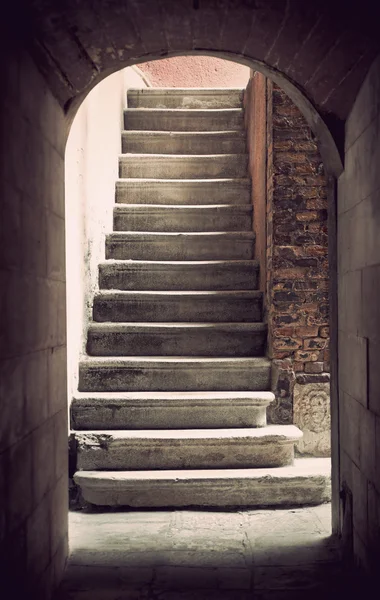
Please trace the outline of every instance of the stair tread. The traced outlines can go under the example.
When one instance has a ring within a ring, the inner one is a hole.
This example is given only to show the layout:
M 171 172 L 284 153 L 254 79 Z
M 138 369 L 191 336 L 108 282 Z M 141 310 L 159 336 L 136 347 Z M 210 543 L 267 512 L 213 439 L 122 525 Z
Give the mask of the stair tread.
M 125 481 L 137 481 L 152 480 L 163 481 L 167 480 L 171 483 L 178 481 L 216 480 L 257 479 L 264 479 L 269 480 L 280 476 L 286 479 L 301 478 L 307 479 L 311 476 L 330 476 L 331 470 L 331 460 L 328 458 L 299 458 L 294 460 L 294 464 L 290 466 L 262 468 L 202 469 L 156 470 L 134 471 L 79 471 L 75 474 L 75 478 L 90 481 L 102 480 L 109 483 L 115 483 Z
M 230 232 L 222 231 L 214 231 L 200 232 L 196 231 L 174 232 L 166 232 L 156 231 L 152 232 L 148 231 L 114 231 L 106 235 L 121 239 L 129 237 L 142 238 L 143 236 L 147 236 L 147 238 L 160 237 L 168 237 L 172 238 L 179 237 L 183 237 L 188 238 L 192 237 L 199 238 L 208 236 L 209 237 L 217 237 L 225 238 L 230 237 L 234 238 L 251 239 L 255 239 L 255 233 L 251 231 L 235 231 Z
M 165 178 L 143 177 L 139 178 L 127 177 L 119 177 L 116 181 L 116 185 L 137 184 L 141 184 L 142 182 L 161 183 L 167 185 L 175 184 L 194 185 L 200 185 L 220 183 L 233 183 L 239 185 L 249 186 L 251 182 L 248 177 L 230 177 L 222 178 L 224 177 L 214 178 Z
M 184 115 L 185 113 L 196 116 L 201 115 L 210 116 L 218 114 L 216 113 L 225 114 L 243 114 L 243 109 L 234 107 L 232 108 L 178 108 L 144 107 L 132 107 L 130 108 L 125 108 L 124 111 L 125 114 L 138 112 L 145 113 L 154 113 L 163 114 L 167 113 L 172 114 L 180 114 Z
M 223 322 L 201 322 L 197 323 L 189 322 L 111 322 L 89 322 L 89 328 L 93 331 L 112 330 L 117 331 L 121 331 L 126 329 L 130 329 L 136 331 L 142 331 L 146 329 L 152 329 L 157 331 L 161 330 L 165 331 L 175 329 L 183 330 L 184 329 L 202 329 L 233 330 L 240 331 L 238 330 L 264 331 L 267 327 L 266 323 L 259 322 L 245 323 Z
M 209 265 L 213 266 L 222 265 L 231 265 L 235 266 L 244 265 L 259 265 L 259 261 L 256 259 L 234 259 L 212 260 L 185 260 L 187 261 L 179 260 L 176 261 L 172 260 L 148 260 L 126 259 L 108 259 L 99 263 L 100 265 L 109 266 L 113 265 L 118 266 L 126 266 L 130 267 L 137 266 L 176 266 L 180 267 L 187 266 L 192 266 L 197 267 Z
M 136 158 L 150 160 L 176 161 L 185 160 L 189 161 L 194 160 L 208 160 L 212 161 L 221 159 L 226 160 L 233 158 L 242 157 L 248 158 L 247 152 L 241 153 L 227 153 L 219 154 L 221 153 L 199 154 L 182 154 L 178 153 L 174 154 L 160 153 L 140 153 L 133 152 L 129 153 L 123 153 L 119 154 L 119 159 L 125 160 L 129 158 Z
M 162 136 L 179 137 L 183 136 L 188 137 L 192 136 L 197 137 L 203 137 L 207 136 L 218 137 L 225 137 L 234 136 L 245 139 L 246 135 L 244 130 L 222 129 L 224 130 L 182 131 L 152 130 L 141 130 L 138 129 L 134 130 L 123 130 L 121 135 L 130 137 L 140 135 L 145 137 L 158 136 L 156 135 Z M 191 111 L 195 109 L 187 109 Z
M 79 439 L 89 439 L 93 436 L 98 437 L 105 436 L 109 439 L 111 438 L 116 441 L 121 441 L 130 439 L 153 440 L 168 440 L 173 439 L 182 441 L 186 441 L 206 439 L 224 440 L 233 439 L 250 439 L 265 442 L 275 440 L 298 441 L 303 435 L 299 428 L 294 425 L 267 425 L 269 426 L 258 428 L 234 428 L 212 429 L 167 429 L 123 430 L 104 430 L 76 431 L 75 436 Z
M 269 367 L 271 363 L 270 359 L 263 357 L 239 357 L 235 358 L 225 357 L 203 357 L 181 356 L 150 356 L 112 357 L 89 357 L 85 356 L 80 362 L 83 366 L 89 365 L 100 366 L 116 366 L 121 367 L 124 365 L 132 364 L 136 366 L 140 364 L 143 366 L 148 365 L 152 366 L 156 364 L 158 368 L 162 368 L 166 365 L 172 368 L 173 363 L 181 363 L 189 365 L 193 365 L 198 367 L 207 366 L 219 366 L 224 369 L 227 366 L 242 366 L 246 365 L 248 367 L 254 365 L 258 366 Z
M 243 87 L 222 87 L 217 88 L 211 87 L 204 87 L 200 88 L 194 87 L 169 87 L 161 86 L 163 87 L 145 88 L 129 88 L 127 93 L 138 93 L 144 95 L 155 95 L 164 92 L 170 92 L 171 95 L 180 95 L 184 93 L 195 93 L 196 95 L 211 92 L 218 95 L 227 95 L 232 92 L 244 92 L 245 88 Z
M 188 296 L 203 297 L 208 297 L 229 298 L 238 296 L 241 297 L 261 298 L 263 292 L 259 290 L 209 290 L 145 290 L 118 290 L 108 289 L 106 290 L 101 290 L 94 295 L 98 297 L 100 296 L 109 297 L 113 295 L 121 298 L 131 296 L 139 297 L 146 296 L 150 298 L 154 296 L 161 297 L 166 297 L 170 296 L 179 297 Z
M 144 212 L 149 212 L 155 210 L 172 211 L 179 210 L 177 211 L 199 210 L 204 211 L 211 210 L 215 211 L 220 209 L 233 212 L 245 211 L 244 212 L 253 212 L 253 206 L 245 204 L 237 204 L 235 205 L 219 203 L 221 204 L 204 204 L 200 205 L 196 204 L 167 204 L 169 205 L 161 204 L 141 204 L 135 203 L 131 204 L 119 203 L 113 207 L 115 211 L 135 211 L 140 210 Z
M 259 400 L 272 401 L 275 397 L 272 392 L 264 391 L 239 391 L 233 392 L 229 391 L 225 392 L 216 391 L 214 392 L 210 391 L 204 392 L 195 391 L 185 392 L 174 392 L 170 391 L 166 392 L 146 392 L 142 391 L 140 392 L 77 392 L 72 396 L 76 400 L 83 400 L 87 399 L 92 400 L 135 400 L 140 401 L 145 400 L 149 401 L 154 400 L 158 401 L 173 400 L 187 400 L 192 399 L 205 401 L 204 400 L 246 400 L 252 401 Z

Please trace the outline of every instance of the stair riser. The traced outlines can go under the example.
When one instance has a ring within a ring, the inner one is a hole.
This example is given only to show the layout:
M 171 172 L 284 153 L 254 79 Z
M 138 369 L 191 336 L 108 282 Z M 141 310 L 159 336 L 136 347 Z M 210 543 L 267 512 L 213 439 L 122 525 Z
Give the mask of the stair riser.
M 134 133 L 125 132 L 122 137 L 122 152 L 127 153 L 180 154 L 244 154 L 246 151 L 246 145 L 244 137 L 240 135 L 214 133 L 214 135 L 208 134 L 174 134 L 171 132 L 163 133 L 159 132 L 152 134 Z
M 224 204 L 238 205 L 239 204 L 250 204 L 250 200 L 251 190 L 249 181 L 242 183 L 235 181 L 204 181 L 200 182 L 195 180 L 190 182 L 178 181 L 148 181 L 141 180 L 141 182 L 119 182 L 116 187 L 116 202 L 127 204 L 180 204 L 184 205 L 195 204 L 220 204 L 221 198 Z
M 215 332 L 211 330 L 203 330 L 195 332 L 187 330 L 181 333 L 161 333 L 157 334 L 151 333 L 135 333 L 95 332 L 90 330 L 88 333 L 87 350 L 88 355 L 101 356 L 178 356 L 184 355 L 193 356 L 205 356 L 238 357 L 260 356 L 265 353 L 266 331 L 257 333 L 249 332 Z
M 114 322 L 260 322 L 262 318 L 262 298 L 243 297 L 219 298 L 211 296 L 206 297 L 182 296 L 159 299 L 140 299 L 128 298 L 118 299 L 115 295 L 108 298 L 100 295 L 95 297 L 93 307 L 93 315 L 94 321 L 103 322 L 109 321 Z
M 161 265 L 158 269 L 140 268 L 136 265 L 132 267 L 115 265 L 99 265 L 99 283 L 100 289 L 113 289 L 142 291 L 147 290 L 157 291 L 162 290 L 216 290 L 256 290 L 258 285 L 258 269 L 253 262 L 251 265 L 235 266 L 212 265 L 208 266 L 196 265 L 189 267 L 182 265 L 178 267 L 167 266 Z
M 145 429 L 186 429 L 197 428 L 201 429 L 214 428 L 266 427 L 266 407 L 230 405 L 219 405 L 201 406 L 194 404 L 179 405 L 168 402 L 166 406 L 160 406 L 156 407 L 153 405 L 141 407 L 135 405 L 112 402 L 94 405 L 88 404 L 84 405 L 74 400 L 71 406 L 71 427 L 76 430 L 99 429 L 121 430 L 126 429 L 132 430 Z
M 331 501 L 331 488 L 330 475 L 312 475 L 299 477 L 295 471 L 294 479 L 280 476 L 275 473 L 270 477 L 254 478 L 241 478 L 237 473 L 236 478 L 224 481 L 221 474 L 221 479 L 183 480 L 169 479 L 165 481 L 149 479 L 120 482 L 116 480 L 96 483 L 86 481 L 81 473 L 77 472 L 74 479 L 80 487 L 84 500 L 95 505 L 104 506 L 121 506 L 139 508 L 240 507 L 283 507 L 316 505 Z
M 124 123 L 125 130 L 164 131 L 204 131 L 243 130 L 244 125 L 243 114 L 241 110 L 232 111 L 231 113 L 220 113 L 214 114 L 204 111 L 203 114 L 194 114 L 190 111 L 186 113 L 154 112 L 139 111 L 138 109 L 125 110 Z
M 228 91 L 212 90 L 211 92 L 200 90 L 195 92 L 191 91 L 174 90 L 162 91 L 150 89 L 146 90 L 128 90 L 127 103 L 129 108 L 168 108 L 173 109 L 177 108 L 186 109 L 209 109 L 232 108 L 241 108 L 243 101 L 243 91 Z
M 163 232 L 220 231 L 248 231 L 252 230 L 252 216 L 250 211 L 240 211 L 236 213 L 237 214 L 221 210 L 208 211 L 204 210 L 194 211 L 179 210 L 177 211 L 156 211 L 153 213 L 115 210 L 114 213 L 114 231 L 159 231 Z
M 203 179 L 212 178 L 234 178 L 245 177 L 247 174 L 247 155 L 228 155 L 217 157 L 168 157 L 156 158 L 143 156 L 133 157 L 126 155 L 119 159 L 119 177 L 124 178 L 131 178 L 186 179 L 199 178 Z
M 256 368 L 250 367 L 221 368 L 213 367 L 193 368 L 179 364 L 169 368 L 132 367 L 128 368 L 107 366 L 107 367 L 80 365 L 79 374 L 79 391 L 88 392 L 102 391 L 106 392 L 129 391 L 260 391 L 270 389 L 270 368 L 261 366 Z
M 255 443 L 252 439 L 227 441 L 208 438 L 200 439 L 190 443 L 186 440 L 136 439 L 117 441 L 109 440 L 103 441 L 104 434 L 100 442 L 94 440 L 95 434 L 77 433 L 76 437 L 78 442 L 77 466 L 79 470 L 131 470 L 229 468 L 248 468 L 277 467 L 291 465 L 294 459 L 294 443 Z
M 161 260 L 242 260 L 254 258 L 254 239 L 241 240 L 231 239 L 222 239 L 212 235 L 209 239 L 200 238 L 186 238 L 173 236 L 169 239 L 162 236 L 151 241 L 143 240 L 130 241 L 118 240 L 111 233 L 106 240 L 106 259 Z

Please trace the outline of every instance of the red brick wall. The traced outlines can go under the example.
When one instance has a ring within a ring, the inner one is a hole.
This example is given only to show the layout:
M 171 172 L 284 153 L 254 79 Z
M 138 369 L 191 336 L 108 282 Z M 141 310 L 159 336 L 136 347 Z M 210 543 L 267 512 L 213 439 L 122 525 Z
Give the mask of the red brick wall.
M 327 194 L 326 181 L 316 139 L 299 110 L 279 87 L 259 74 L 252 75 L 265 82 L 265 86 L 250 84 L 247 89 L 245 104 L 249 152 L 254 163 L 252 138 L 265 136 L 266 164 L 264 175 L 260 172 L 260 182 L 254 181 L 258 171 L 250 167 L 254 190 L 258 183 L 262 187 L 264 178 L 264 191 L 266 206 L 265 232 L 266 248 L 263 255 L 262 241 L 257 249 L 261 268 L 265 275 L 265 311 L 268 324 L 268 341 L 267 352 L 272 361 L 272 387 L 277 399 L 269 408 L 268 415 L 270 421 L 280 423 L 293 423 L 293 392 L 295 384 L 322 383 L 329 381 L 329 330 L 327 231 Z M 266 120 L 266 131 L 260 122 L 261 134 L 252 133 L 258 118 Z M 253 192 L 254 215 L 261 199 Z M 266 103 L 265 111 L 258 114 L 256 107 L 262 107 L 262 102 Z M 259 212 L 263 209 L 260 203 Z
M 307 383 L 328 381 L 329 361 L 329 321 L 327 235 L 327 196 L 326 179 L 316 141 L 302 114 L 281 89 L 268 81 L 267 90 L 267 291 L 266 299 L 269 325 L 268 356 L 273 359 L 273 386 L 277 399 L 271 410 L 271 419 L 276 422 L 292 422 L 293 390 L 294 382 Z

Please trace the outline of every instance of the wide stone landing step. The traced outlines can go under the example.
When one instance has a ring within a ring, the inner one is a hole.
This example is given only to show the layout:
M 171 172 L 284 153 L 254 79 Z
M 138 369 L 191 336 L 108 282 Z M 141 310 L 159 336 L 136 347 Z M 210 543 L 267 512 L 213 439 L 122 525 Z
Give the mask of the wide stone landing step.
M 76 432 L 75 436 L 77 444 L 77 466 L 79 470 L 135 470 L 168 469 L 240 468 L 275 467 L 291 465 L 294 459 L 294 443 L 302 438 L 302 432 L 293 425 L 273 425 L 262 428 L 154 430 L 131 430 Z
M 136 291 L 199 290 L 219 291 L 226 290 L 256 290 L 258 286 L 259 264 L 257 260 L 205 261 L 167 261 L 109 260 L 99 264 L 99 289 L 114 289 Z
M 294 465 L 285 467 L 252 469 L 221 469 L 146 471 L 78 471 L 74 477 L 76 484 L 80 486 L 84 501 L 99 506 L 121 506 L 139 508 L 244 507 L 278 507 L 316 505 L 330 501 L 331 497 L 331 467 L 329 459 L 302 458 L 294 460 Z
M 125 391 L 258 391 L 270 389 L 270 376 L 271 362 L 266 358 L 209 358 L 187 357 L 129 357 L 125 358 L 93 357 L 81 361 L 79 367 L 79 391 L 101 391 L 106 392 Z
M 162 393 L 154 392 L 112 393 L 108 392 L 88 393 L 76 393 L 71 403 L 71 423 L 74 430 L 106 429 L 180 429 L 193 428 L 204 429 L 211 428 L 266 427 L 266 408 L 274 399 L 274 394 L 270 392 L 245 392 L 170 392 Z

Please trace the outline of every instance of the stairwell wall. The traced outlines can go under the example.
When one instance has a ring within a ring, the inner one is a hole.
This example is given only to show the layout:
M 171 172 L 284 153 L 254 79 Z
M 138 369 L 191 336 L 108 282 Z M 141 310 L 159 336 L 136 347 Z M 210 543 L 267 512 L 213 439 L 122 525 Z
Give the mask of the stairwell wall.
M 277 399 L 268 409 L 268 418 L 275 423 L 295 423 L 304 431 L 304 437 L 297 450 L 303 454 L 328 457 L 330 450 L 329 366 L 329 319 L 327 239 L 327 184 L 316 140 L 302 114 L 281 88 L 257 72 L 252 72 L 245 99 L 246 115 L 256 236 L 256 253 L 262 271 L 261 288 L 265 291 L 266 319 L 268 323 L 268 355 L 272 360 L 272 387 Z
M 66 379 L 66 322 L 64 244 L 64 148 L 66 129 L 64 113 L 28 54 L 17 43 L 17 35 L 11 41 L 3 33 L 0 37 L 1 106 L 0 125 L 1 160 L 0 227 L 0 294 L 1 314 L 0 337 L 0 575 L 2 593 L 11 592 L 14 597 L 47 600 L 63 573 L 67 552 L 67 402 Z
M 92 318 L 92 303 L 94 294 L 98 288 L 98 264 L 105 259 L 104 235 L 112 230 L 113 207 L 115 200 L 115 183 L 118 177 L 118 157 L 121 152 L 121 133 L 123 129 L 123 111 L 126 106 L 126 90 L 131 87 L 145 88 L 147 84 L 138 70 L 129 67 L 106 78 L 93 89 L 81 105 L 72 124 L 66 147 L 65 160 L 66 230 L 68 367 L 68 389 L 69 403 L 78 386 L 78 364 L 80 356 L 86 351 L 86 336 L 88 323 Z
M 380 377 L 379 372 L 380 336 L 380 238 L 379 234 L 380 218 L 380 146 L 379 142 L 380 122 L 380 56 L 372 66 L 362 86 L 346 124 L 345 169 L 338 182 L 338 290 L 339 398 L 341 489 L 341 520 L 347 555 L 353 551 L 359 563 L 377 576 L 380 556 Z

